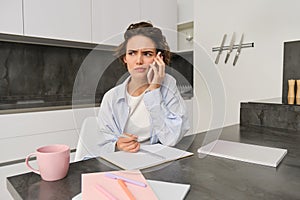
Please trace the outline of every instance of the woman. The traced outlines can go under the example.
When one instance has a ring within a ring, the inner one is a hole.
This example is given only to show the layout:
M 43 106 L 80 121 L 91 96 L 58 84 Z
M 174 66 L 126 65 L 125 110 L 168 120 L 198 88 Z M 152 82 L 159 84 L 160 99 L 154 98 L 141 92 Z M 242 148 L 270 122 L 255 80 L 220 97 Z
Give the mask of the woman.
M 138 152 L 141 142 L 149 142 L 152 144 L 160 142 L 164 145 L 172 146 L 176 144 L 189 129 L 187 114 L 184 102 L 177 88 L 175 79 L 171 76 L 165 73 L 165 67 L 170 61 L 170 54 L 169 47 L 164 36 L 162 34 L 161 30 L 146 22 L 140 22 L 129 26 L 124 35 L 124 41 L 117 49 L 116 54 L 126 67 L 130 75 L 123 83 L 111 89 L 104 95 L 99 112 L 99 123 L 105 137 L 105 142 L 101 144 L 102 151 L 111 152 L 118 150 L 133 152 Z

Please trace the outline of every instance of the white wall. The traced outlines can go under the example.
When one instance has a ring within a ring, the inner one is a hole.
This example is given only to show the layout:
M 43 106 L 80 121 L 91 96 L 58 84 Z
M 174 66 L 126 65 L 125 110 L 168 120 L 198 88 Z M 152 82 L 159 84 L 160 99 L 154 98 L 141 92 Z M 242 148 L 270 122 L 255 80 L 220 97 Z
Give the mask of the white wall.
M 212 114 L 212 110 L 217 111 L 213 113 L 219 116 L 222 111 L 222 104 L 224 105 L 226 114 L 224 121 L 224 126 L 239 123 L 239 114 L 240 102 L 277 97 L 281 97 L 282 87 L 283 49 L 283 42 L 300 39 L 300 27 L 299 23 L 300 15 L 300 1 L 296 0 L 277 1 L 269 0 L 228 0 L 224 1 L 214 0 L 196 0 L 194 3 L 194 32 L 195 49 L 195 81 L 197 100 L 200 104 L 194 115 L 199 115 L 200 122 L 195 124 L 201 124 L 195 128 L 199 131 L 215 128 L 220 125 L 211 121 Z M 245 35 L 244 42 L 255 42 L 255 48 L 243 49 L 237 64 L 234 68 L 232 64 L 236 50 L 233 51 L 227 64 L 224 64 L 226 51 L 222 53 L 218 66 L 209 65 L 201 55 L 202 51 L 199 46 L 203 46 L 214 63 L 217 52 L 212 52 L 212 47 L 216 47 L 220 45 L 223 35 L 227 32 L 227 39 L 225 45 L 229 45 L 230 38 L 233 32 L 236 32 L 236 43 L 237 45 L 243 32 Z M 212 106 L 211 102 L 215 97 L 211 97 L 206 87 L 214 88 L 210 85 L 205 85 L 205 82 L 220 82 L 223 81 L 226 96 L 225 103 L 219 101 L 220 107 Z M 215 73 L 206 73 L 209 67 L 214 68 Z M 218 73 L 222 79 L 216 79 Z
M 193 21 L 193 5 L 194 0 L 177 0 L 177 7 L 178 11 L 177 18 L 177 22 L 180 23 L 184 22 Z

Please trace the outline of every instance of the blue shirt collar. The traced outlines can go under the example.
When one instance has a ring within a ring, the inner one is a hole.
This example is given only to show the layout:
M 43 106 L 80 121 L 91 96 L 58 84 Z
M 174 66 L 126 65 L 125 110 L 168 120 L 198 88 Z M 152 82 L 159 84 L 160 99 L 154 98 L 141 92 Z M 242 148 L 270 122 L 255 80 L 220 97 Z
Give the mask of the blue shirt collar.
M 117 98 L 117 102 L 119 102 L 123 100 L 124 102 L 126 98 L 126 95 L 127 85 L 129 81 L 131 78 L 131 76 L 129 76 L 124 82 L 116 87 L 115 93 Z

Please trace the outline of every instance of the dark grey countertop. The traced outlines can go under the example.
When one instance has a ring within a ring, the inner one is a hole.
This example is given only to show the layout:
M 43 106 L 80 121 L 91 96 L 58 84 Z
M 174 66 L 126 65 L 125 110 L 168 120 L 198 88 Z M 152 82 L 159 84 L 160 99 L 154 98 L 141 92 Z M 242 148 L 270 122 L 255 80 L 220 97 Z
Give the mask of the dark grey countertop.
M 240 124 L 246 126 L 251 125 L 265 127 L 280 128 L 285 130 L 300 131 L 300 122 L 299 124 L 300 116 L 300 105 L 292 104 L 288 104 L 282 103 L 282 97 L 277 97 L 279 98 L 274 98 L 270 99 L 260 100 L 245 102 L 241 102 L 240 111 Z
M 197 152 L 207 133 L 202 133 L 195 135 L 185 137 L 177 147 L 181 149 L 185 149 L 189 146 L 188 151 L 194 152 L 193 156 L 179 160 L 153 168 L 142 170 L 144 176 L 148 179 L 191 184 L 190 190 L 185 200 L 206 199 L 294 199 L 300 199 L 300 132 L 258 127 L 245 127 L 238 125 L 233 125 L 222 129 L 221 139 L 265 146 L 283 148 L 289 151 L 279 166 L 275 168 L 210 156 L 200 158 Z M 7 188 L 15 199 L 70 199 L 81 191 L 81 174 L 85 173 L 106 171 L 118 169 L 100 159 L 91 159 L 89 160 L 72 163 L 67 177 L 59 181 L 53 182 L 46 182 L 41 180 L 39 176 L 33 173 L 29 173 L 13 176 L 7 178 Z

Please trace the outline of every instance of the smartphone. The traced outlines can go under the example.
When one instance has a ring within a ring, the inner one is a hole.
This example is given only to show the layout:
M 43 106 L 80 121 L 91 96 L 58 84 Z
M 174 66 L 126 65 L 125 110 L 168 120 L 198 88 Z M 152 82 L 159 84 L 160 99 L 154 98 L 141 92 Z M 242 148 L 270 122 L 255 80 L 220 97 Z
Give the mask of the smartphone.
M 154 73 L 152 68 L 150 67 L 149 66 L 149 70 L 147 74 L 148 83 L 151 83 L 153 79 Z M 153 61 L 152 65 L 156 67 L 157 67 L 156 64 L 156 63 L 157 62 Z M 159 51 L 157 54 L 157 56 L 161 56 L 161 52 Z
M 147 75 L 147 79 L 149 84 L 152 82 L 154 75 L 153 69 L 149 66 L 149 69 Z M 154 65 L 155 65 L 155 61 L 151 64 Z

